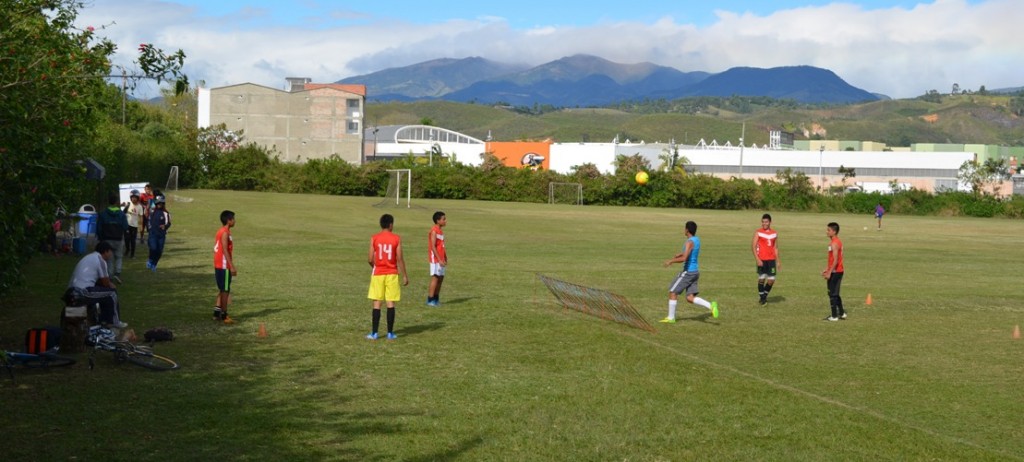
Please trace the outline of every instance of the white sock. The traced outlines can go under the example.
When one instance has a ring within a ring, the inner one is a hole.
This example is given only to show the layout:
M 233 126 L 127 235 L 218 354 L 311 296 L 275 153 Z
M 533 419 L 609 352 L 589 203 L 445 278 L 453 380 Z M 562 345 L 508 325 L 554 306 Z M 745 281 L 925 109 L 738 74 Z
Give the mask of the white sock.
M 709 309 L 711 308 L 711 303 L 699 297 L 694 297 L 693 304 L 701 306 L 706 308 Z
M 668 317 L 670 319 L 675 319 L 675 315 L 678 301 L 676 300 L 669 300 L 668 308 L 669 306 Z

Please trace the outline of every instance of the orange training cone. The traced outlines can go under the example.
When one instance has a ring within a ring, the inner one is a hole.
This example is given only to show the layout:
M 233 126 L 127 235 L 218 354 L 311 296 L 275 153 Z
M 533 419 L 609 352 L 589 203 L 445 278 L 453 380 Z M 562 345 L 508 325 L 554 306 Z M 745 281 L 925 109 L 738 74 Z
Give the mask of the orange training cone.
M 865 305 L 872 305 L 872 297 L 870 293 L 868 293 L 866 298 Z
M 259 325 L 257 336 L 260 338 L 264 338 L 268 336 L 265 325 L 262 321 Z
M 1013 340 L 1014 339 L 1020 339 L 1021 335 L 1019 325 L 1015 325 L 1012 335 Z

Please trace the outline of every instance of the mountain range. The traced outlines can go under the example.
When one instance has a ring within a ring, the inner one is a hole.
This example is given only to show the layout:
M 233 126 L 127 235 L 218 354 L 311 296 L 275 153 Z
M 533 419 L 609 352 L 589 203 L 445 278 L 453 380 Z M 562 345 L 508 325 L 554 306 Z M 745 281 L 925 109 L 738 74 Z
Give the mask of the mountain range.
M 478 57 L 458 59 L 444 58 L 343 79 L 336 83 L 367 85 L 367 100 L 383 102 L 392 101 L 422 101 L 437 100 L 518 106 L 549 105 L 560 107 L 581 107 L 602 106 L 625 101 L 651 99 L 672 99 L 703 96 L 756 96 L 795 100 L 802 103 L 846 104 L 888 99 L 850 85 L 830 70 L 809 66 L 793 66 L 770 68 L 737 67 L 715 74 L 697 71 L 683 72 L 673 68 L 649 63 L 623 64 L 590 55 L 573 55 L 533 67 L 520 64 L 501 63 Z

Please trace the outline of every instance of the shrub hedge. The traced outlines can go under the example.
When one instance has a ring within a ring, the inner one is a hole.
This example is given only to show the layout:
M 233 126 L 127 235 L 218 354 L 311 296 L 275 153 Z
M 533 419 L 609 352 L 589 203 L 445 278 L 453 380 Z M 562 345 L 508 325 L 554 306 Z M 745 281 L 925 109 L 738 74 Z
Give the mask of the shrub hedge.
M 1015 196 L 1007 199 L 962 192 L 945 192 L 936 194 L 914 189 L 887 194 L 875 193 L 822 194 L 814 188 L 805 174 L 788 170 L 779 171 L 775 178 L 757 180 L 733 178 L 723 179 L 708 175 L 652 171 L 647 185 L 637 185 L 631 170 L 620 168 L 617 174 L 602 174 L 592 166 L 582 166 L 570 174 L 508 167 L 492 162 L 476 167 L 450 162 L 446 159 L 429 166 L 412 157 L 357 166 L 336 157 L 312 160 L 302 164 L 284 163 L 262 148 L 251 144 L 217 158 L 210 168 L 203 183 L 188 186 L 226 189 L 364 196 L 382 196 L 388 186 L 388 169 L 404 168 L 413 170 L 412 196 L 422 198 L 447 199 L 465 199 L 543 203 L 548 201 L 548 185 L 552 182 L 581 183 L 584 203 L 590 205 L 644 206 L 670 208 L 786 210 L 793 211 L 871 213 L 879 202 L 890 212 L 896 214 L 1024 218 L 1024 198 Z M 640 165 L 631 168 L 650 168 Z

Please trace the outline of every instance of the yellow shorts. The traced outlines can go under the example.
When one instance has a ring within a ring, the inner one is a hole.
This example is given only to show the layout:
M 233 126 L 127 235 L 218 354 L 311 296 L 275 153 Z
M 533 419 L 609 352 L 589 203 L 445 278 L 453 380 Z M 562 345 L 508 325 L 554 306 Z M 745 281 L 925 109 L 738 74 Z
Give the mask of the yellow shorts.
M 399 275 L 395 274 L 389 274 L 385 275 L 372 275 L 368 295 L 369 300 L 376 300 L 398 302 L 401 296 L 401 287 L 399 281 Z

